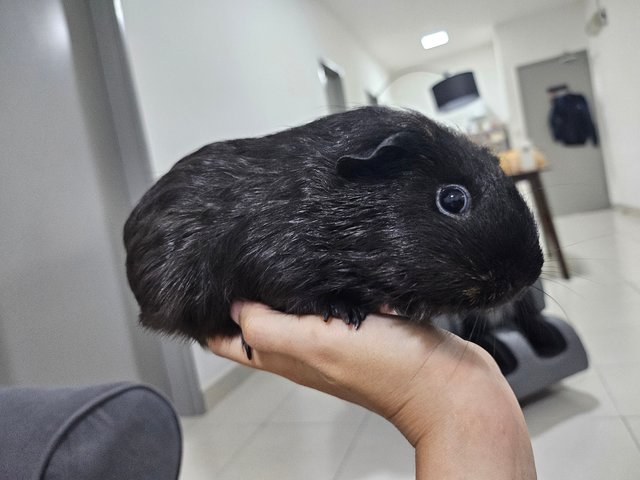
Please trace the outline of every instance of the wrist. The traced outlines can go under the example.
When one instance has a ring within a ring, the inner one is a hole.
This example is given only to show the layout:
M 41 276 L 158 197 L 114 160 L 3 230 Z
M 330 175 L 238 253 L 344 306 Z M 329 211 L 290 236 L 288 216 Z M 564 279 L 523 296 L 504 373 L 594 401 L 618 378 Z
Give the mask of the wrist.
M 475 414 L 482 415 L 486 405 L 512 398 L 513 394 L 495 362 L 485 350 L 478 346 L 451 335 L 429 357 L 407 387 L 398 407 L 389 418 L 413 446 L 444 428 L 455 428 L 457 424 L 455 419 Z
M 522 412 L 512 391 L 493 360 L 487 352 L 475 345 L 466 344 L 461 355 L 450 356 L 451 351 L 445 352 L 445 356 L 430 358 L 431 367 L 421 372 L 424 378 L 415 378 L 416 387 L 396 415 L 390 419 L 416 449 L 416 466 L 418 478 L 535 479 L 535 469 L 530 441 Z

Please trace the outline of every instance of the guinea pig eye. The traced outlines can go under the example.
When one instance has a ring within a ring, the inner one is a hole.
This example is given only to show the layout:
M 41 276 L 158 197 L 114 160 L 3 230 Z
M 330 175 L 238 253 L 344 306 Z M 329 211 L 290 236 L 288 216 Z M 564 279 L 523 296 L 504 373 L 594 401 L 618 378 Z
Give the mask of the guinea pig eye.
M 440 212 L 446 215 L 453 216 L 464 214 L 469 210 L 471 202 L 471 198 L 467 189 L 460 185 L 453 184 L 443 186 L 437 191 L 436 202 L 437 206 Z

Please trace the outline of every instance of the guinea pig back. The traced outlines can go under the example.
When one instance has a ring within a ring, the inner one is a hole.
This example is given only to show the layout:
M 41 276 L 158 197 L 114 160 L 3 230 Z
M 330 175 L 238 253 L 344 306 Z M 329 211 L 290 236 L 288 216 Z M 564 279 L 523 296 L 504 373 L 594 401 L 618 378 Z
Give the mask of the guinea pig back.
M 503 174 L 495 157 L 460 134 L 443 127 L 416 112 L 379 107 L 368 107 L 329 116 L 273 135 L 210 144 L 182 159 L 145 194 L 127 220 L 124 231 L 128 280 L 141 309 L 140 320 L 146 327 L 194 339 L 203 344 L 213 335 L 235 335 L 239 330 L 229 315 L 230 302 L 239 298 L 259 301 L 284 312 L 339 317 L 357 327 L 366 315 L 386 305 L 416 322 L 426 322 L 434 314 L 491 307 L 507 301 L 538 278 L 543 261 L 533 217 L 510 179 Z

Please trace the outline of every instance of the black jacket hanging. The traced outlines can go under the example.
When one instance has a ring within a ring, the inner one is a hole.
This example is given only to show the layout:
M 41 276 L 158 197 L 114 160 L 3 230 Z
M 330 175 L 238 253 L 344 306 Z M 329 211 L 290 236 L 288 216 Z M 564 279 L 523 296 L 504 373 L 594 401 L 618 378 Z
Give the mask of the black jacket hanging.
M 583 95 L 579 94 L 569 93 L 553 97 L 553 102 L 552 109 L 550 113 L 549 122 L 552 134 L 555 141 L 568 145 L 584 145 L 590 138 L 594 145 L 598 145 L 598 139 L 596 130 L 589 109 L 587 101 Z

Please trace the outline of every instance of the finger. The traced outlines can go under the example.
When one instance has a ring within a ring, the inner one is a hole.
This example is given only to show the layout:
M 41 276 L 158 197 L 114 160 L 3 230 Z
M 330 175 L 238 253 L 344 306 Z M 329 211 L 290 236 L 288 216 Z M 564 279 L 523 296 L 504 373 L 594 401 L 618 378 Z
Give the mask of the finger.
M 220 336 L 211 338 L 208 341 L 208 348 L 217 355 L 234 361 L 246 365 L 251 365 L 251 364 L 243 350 L 241 338 L 239 335 L 234 337 L 224 337 Z
M 252 359 L 249 359 L 242 344 L 242 337 L 238 335 L 234 337 L 213 337 L 208 340 L 208 348 L 217 355 L 247 366 L 257 368 L 264 368 L 264 357 L 254 350 L 252 357 Z
M 239 324 L 239 313 L 242 309 L 244 304 L 248 302 L 241 300 L 237 300 L 232 303 L 232 304 L 230 308 L 230 315 L 233 320 L 238 324 Z
M 240 326 L 246 341 L 254 350 L 261 353 L 263 360 L 266 353 L 284 355 L 310 365 L 326 365 L 339 364 L 359 355 L 374 357 L 399 355 L 409 347 L 421 352 L 422 348 L 435 348 L 443 340 L 435 327 L 414 325 L 399 317 L 373 314 L 367 317 L 359 331 L 348 328 L 340 321 L 332 321 L 325 323 L 320 316 L 300 316 L 285 314 L 273 310 L 262 304 L 251 302 L 242 302 L 232 311 L 236 321 Z M 379 345 L 387 345 L 393 352 L 377 351 Z
M 230 310 L 230 316 L 239 325 L 242 332 L 242 336 L 232 337 L 213 337 L 208 342 L 209 349 L 218 355 L 246 365 L 256 366 L 256 362 L 252 362 L 247 356 L 242 344 L 242 337 L 244 337 L 246 343 L 254 352 L 258 350 L 263 354 L 275 352 L 291 353 L 291 344 L 305 332 L 300 327 L 300 317 L 275 311 L 260 303 L 239 300 L 232 303 Z
M 381 306 L 379 312 L 381 314 L 391 315 L 395 315 L 397 314 L 395 310 L 391 308 L 388 304 L 385 304 Z
M 313 341 L 315 334 L 314 325 L 320 325 L 326 329 L 326 325 L 321 321 L 320 317 L 291 315 L 275 311 L 265 305 L 254 302 L 241 302 L 234 303 L 231 313 L 233 319 L 239 324 L 246 342 L 254 349 L 264 353 L 275 353 L 273 352 L 296 354 L 302 351 L 303 347 Z
M 304 361 L 314 363 L 318 361 L 320 356 L 325 360 L 332 360 L 345 355 L 355 346 L 354 342 L 366 349 L 367 337 L 383 337 L 387 335 L 390 328 L 412 329 L 406 321 L 393 316 L 384 318 L 380 315 L 370 315 L 363 323 L 364 327 L 358 330 L 346 327 L 342 321 L 330 321 L 326 324 L 321 317 L 311 315 L 299 316 L 278 312 L 260 303 L 243 301 L 234 304 L 231 313 L 235 321 L 239 324 L 246 342 L 257 351 L 286 354 Z
M 208 340 L 208 346 L 211 351 L 217 355 L 228 359 L 249 367 L 267 371 L 281 375 L 300 383 L 300 364 L 293 359 L 285 355 L 261 352 L 254 349 L 252 359 L 248 359 L 242 346 L 241 336 L 235 337 L 213 337 Z

